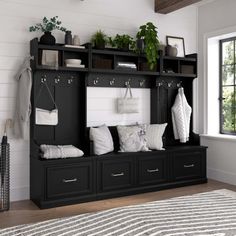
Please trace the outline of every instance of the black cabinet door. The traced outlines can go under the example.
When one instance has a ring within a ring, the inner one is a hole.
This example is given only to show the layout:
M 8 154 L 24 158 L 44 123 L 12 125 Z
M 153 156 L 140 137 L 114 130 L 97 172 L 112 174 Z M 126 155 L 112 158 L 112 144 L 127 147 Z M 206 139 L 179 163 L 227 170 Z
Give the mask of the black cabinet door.
M 202 175 L 206 172 L 204 170 L 206 165 L 205 160 L 205 151 L 191 151 L 193 152 L 177 153 L 173 154 L 173 174 L 174 180 L 177 180 L 206 177 Z
M 138 160 L 138 184 L 142 185 L 159 183 L 167 181 L 167 158 L 165 154 L 157 154 L 149 157 L 140 157 Z
M 75 196 L 79 197 L 84 195 L 93 193 L 94 187 L 93 173 L 94 173 L 93 162 L 84 162 L 84 163 L 69 165 L 66 166 L 50 167 L 47 168 L 47 179 L 46 177 L 47 185 L 47 198 L 70 197 Z
M 132 159 L 133 158 L 128 157 L 122 160 L 102 160 L 97 163 L 99 163 L 98 178 L 99 183 L 99 187 L 98 191 L 100 192 L 107 191 L 117 190 L 131 187 L 134 183 L 134 163 Z

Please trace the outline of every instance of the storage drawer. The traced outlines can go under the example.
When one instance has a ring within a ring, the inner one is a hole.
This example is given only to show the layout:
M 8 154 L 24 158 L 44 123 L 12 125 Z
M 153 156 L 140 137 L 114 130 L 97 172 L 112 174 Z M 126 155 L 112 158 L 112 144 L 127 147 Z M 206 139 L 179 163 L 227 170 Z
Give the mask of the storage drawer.
M 139 184 L 144 185 L 149 184 L 153 184 L 162 182 L 167 181 L 166 161 L 166 155 L 161 154 L 161 155 L 149 157 L 144 157 L 139 159 L 138 164 L 139 168 L 137 169 L 139 170 L 138 174 Z
M 175 153 L 173 157 L 173 165 L 174 179 L 178 180 L 183 179 L 192 178 L 196 178 L 201 177 L 202 163 L 202 157 L 203 153 L 201 152 L 199 152 L 195 151 L 197 152 L 181 153 Z
M 127 157 L 127 160 L 110 160 L 102 161 L 100 164 L 100 172 L 99 177 L 101 178 L 100 181 L 100 191 L 108 191 L 121 189 L 130 187 L 133 185 L 134 179 L 134 167 L 132 159 L 131 159 Z
M 47 198 L 53 198 L 65 196 L 78 196 L 88 194 L 93 192 L 93 171 L 92 163 L 80 163 L 82 164 L 69 165 L 71 166 L 51 167 L 47 168 Z

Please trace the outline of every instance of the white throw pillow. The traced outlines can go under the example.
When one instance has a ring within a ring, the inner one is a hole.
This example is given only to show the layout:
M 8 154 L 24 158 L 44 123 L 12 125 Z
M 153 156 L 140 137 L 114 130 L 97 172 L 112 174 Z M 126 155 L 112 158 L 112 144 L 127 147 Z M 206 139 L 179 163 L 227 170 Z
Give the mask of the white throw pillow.
M 149 151 L 147 144 L 145 135 L 146 135 L 145 125 L 139 125 L 135 126 L 117 126 L 118 133 L 119 137 L 120 145 L 120 151 L 123 152 L 134 152 L 145 151 Z
M 114 149 L 114 147 L 113 140 L 109 129 L 105 124 L 96 128 L 91 127 L 90 130 L 90 140 L 93 141 L 93 146 L 95 155 L 100 155 L 108 153 L 113 151 Z
M 164 133 L 165 129 L 167 125 L 167 123 L 163 123 L 165 124 L 153 124 L 147 125 L 146 130 L 146 136 L 148 148 L 156 150 L 164 150 L 163 145 L 162 137 Z

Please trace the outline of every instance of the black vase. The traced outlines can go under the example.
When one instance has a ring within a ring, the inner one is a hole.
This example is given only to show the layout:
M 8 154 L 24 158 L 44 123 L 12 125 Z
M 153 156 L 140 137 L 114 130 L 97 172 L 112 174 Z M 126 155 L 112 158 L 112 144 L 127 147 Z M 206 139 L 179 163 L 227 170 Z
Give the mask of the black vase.
M 66 31 L 65 36 L 65 44 L 68 45 L 72 45 L 72 36 L 71 31 Z
M 55 37 L 50 33 L 52 32 L 44 32 L 44 33 L 40 38 L 40 43 L 42 44 L 51 45 L 55 45 L 56 41 Z

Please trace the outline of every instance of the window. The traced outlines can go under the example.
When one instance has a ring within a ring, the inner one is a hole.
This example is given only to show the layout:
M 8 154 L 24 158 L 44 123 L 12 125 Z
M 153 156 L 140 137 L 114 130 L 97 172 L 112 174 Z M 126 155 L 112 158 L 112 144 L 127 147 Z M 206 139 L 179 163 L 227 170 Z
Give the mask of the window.
M 236 134 L 236 37 L 232 38 L 226 39 L 220 41 L 220 100 L 220 132 L 224 134 Z

